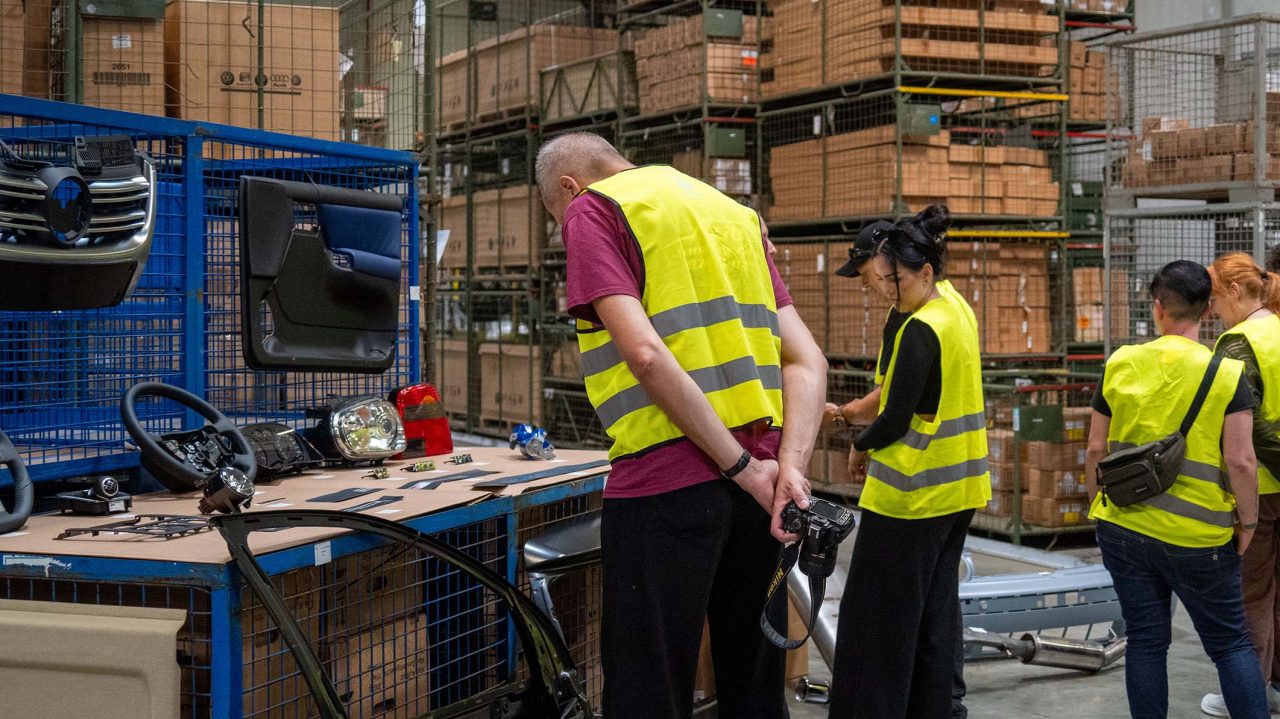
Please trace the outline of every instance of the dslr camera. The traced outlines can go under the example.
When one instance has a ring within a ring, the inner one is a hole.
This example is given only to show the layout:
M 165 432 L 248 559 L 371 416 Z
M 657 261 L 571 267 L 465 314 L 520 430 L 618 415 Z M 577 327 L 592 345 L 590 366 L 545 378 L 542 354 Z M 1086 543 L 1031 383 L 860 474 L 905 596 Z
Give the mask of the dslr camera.
M 801 535 L 801 546 L 798 563 L 802 572 L 811 578 L 827 578 L 834 572 L 839 545 L 855 528 L 855 518 L 852 510 L 825 500 L 809 497 L 809 510 L 802 510 L 792 501 L 783 508 L 780 516 L 782 529 L 787 532 Z

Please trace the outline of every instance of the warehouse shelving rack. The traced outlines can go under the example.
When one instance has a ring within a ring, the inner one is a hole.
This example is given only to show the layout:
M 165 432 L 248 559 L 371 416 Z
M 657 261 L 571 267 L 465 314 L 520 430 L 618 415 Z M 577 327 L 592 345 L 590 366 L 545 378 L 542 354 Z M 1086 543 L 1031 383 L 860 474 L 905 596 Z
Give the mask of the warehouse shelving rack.
M 524 3 L 477 3 L 460 0 L 440 0 L 433 7 L 439 38 L 435 44 L 434 133 L 430 143 L 437 175 L 436 211 L 439 227 L 434 239 L 447 243 L 433 280 L 438 281 L 435 325 L 427 331 L 435 378 L 456 428 L 505 438 L 515 422 L 543 423 L 545 365 L 551 360 L 543 347 L 544 299 L 553 288 L 543 265 L 550 225 L 534 183 L 534 157 L 543 138 L 567 130 L 608 128 L 630 95 L 615 85 L 619 69 L 615 1 L 595 0 L 587 3 L 541 0 Z
M 1105 288 L 1106 352 L 1119 342 L 1141 342 L 1155 336 L 1145 284 L 1152 272 L 1171 259 L 1187 259 L 1206 264 L 1225 251 L 1249 252 L 1261 265 L 1268 249 L 1280 243 L 1280 171 L 1276 167 L 1280 140 L 1280 15 L 1257 14 L 1117 39 L 1109 43 L 1110 58 L 1121 80 L 1110 88 L 1109 103 L 1114 109 L 1107 127 L 1103 262 L 1110 279 Z M 1209 342 L 1221 328 L 1206 322 L 1203 338 Z
M 755 205 L 757 181 L 754 171 L 755 118 L 759 95 L 759 58 L 766 29 L 766 4 L 760 0 L 678 0 L 674 2 L 641 2 L 626 4 L 619 13 L 620 46 L 632 51 L 632 73 L 640 83 L 641 101 L 633 108 L 619 108 L 617 140 L 620 151 L 637 164 L 660 163 L 672 165 L 717 187 L 745 204 Z M 677 77 L 654 78 L 652 88 L 679 84 L 686 94 L 678 92 L 647 101 L 644 95 L 648 73 L 656 70 L 669 74 L 684 72 Z M 660 35 L 691 27 L 686 36 L 671 42 L 672 50 L 646 50 Z M 672 60 L 686 56 L 691 63 L 686 66 Z
M 305 7 L 268 0 L 253 0 L 225 11 L 157 1 L 77 3 L 64 0 L 6 3 L 0 52 L 0 92 L 150 114 L 216 122 L 365 145 L 408 150 L 420 142 L 426 129 L 422 99 L 427 76 L 425 41 L 429 19 L 423 5 L 413 0 L 386 0 L 376 3 L 312 2 Z

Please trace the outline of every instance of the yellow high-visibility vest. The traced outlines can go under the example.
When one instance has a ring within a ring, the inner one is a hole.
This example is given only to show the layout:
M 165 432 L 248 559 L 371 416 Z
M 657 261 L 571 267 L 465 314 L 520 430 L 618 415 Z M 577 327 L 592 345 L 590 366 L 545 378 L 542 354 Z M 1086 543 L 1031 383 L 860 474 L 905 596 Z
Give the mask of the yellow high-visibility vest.
M 781 345 L 776 302 L 757 215 L 710 186 L 667 166 L 643 166 L 621 172 L 586 188 L 617 205 L 639 246 L 645 271 L 641 303 L 659 336 L 685 371 L 694 379 L 725 426 L 733 430 L 764 420 L 779 428 L 783 423 Z M 610 460 L 634 457 L 685 436 L 649 398 L 621 356 L 605 328 L 578 321 L 578 337 L 587 394 L 612 442 Z
M 1103 502 L 1101 493 L 1092 503 L 1090 518 L 1106 521 L 1171 544 L 1187 547 L 1216 547 L 1232 540 L 1235 502 L 1223 474 L 1221 444 L 1224 414 L 1236 391 L 1244 369 L 1243 363 L 1224 357 L 1198 416 L 1186 439 L 1186 452 L 1183 467 L 1174 484 L 1166 492 L 1125 507 Z M 1213 355 L 1205 346 L 1184 337 L 1169 334 L 1142 345 L 1124 346 L 1116 350 L 1106 365 L 1102 393 L 1112 412 L 1108 437 L 1110 452 L 1162 439 L 1180 428 Z
M 977 332 L 977 321 L 973 309 L 960 293 L 956 291 L 951 282 L 945 279 L 935 283 L 941 296 L 956 305 L 965 315 L 975 333 Z M 879 386 L 883 385 L 885 376 L 877 356 L 875 366 L 874 385 Z M 886 324 L 889 319 L 886 315 Z M 892 309 L 888 312 L 892 313 Z
M 1259 366 L 1262 381 L 1261 416 L 1269 422 L 1276 422 L 1280 417 L 1280 316 L 1272 315 L 1244 321 L 1227 331 L 1219 338 L 1218 345 L 1232 335 L 1242 335 L 1248 340 Z M 1259 494 L 1271 494 L 1280 493 L 1280 479 L 1259 462 L 1258 468 Z
M 894 352 L 886 376 L 880 406 L 882 413 L 892 390 L 902 333 L 911 322 L 925 322 L 935 333 L 939 341 L 942 390 L 937 414 L 930 421 L 913 414 L 907 434 L 887 447 L 870 452 L 867 480 L 860 499 L 860 506 L 880 514 L 905 519 L 924 519 L 984 506 L 991 498 L 984 401 L 976 325 L 955 301 L 943 296 L 929 302 L 910 316 L 894 339 Z

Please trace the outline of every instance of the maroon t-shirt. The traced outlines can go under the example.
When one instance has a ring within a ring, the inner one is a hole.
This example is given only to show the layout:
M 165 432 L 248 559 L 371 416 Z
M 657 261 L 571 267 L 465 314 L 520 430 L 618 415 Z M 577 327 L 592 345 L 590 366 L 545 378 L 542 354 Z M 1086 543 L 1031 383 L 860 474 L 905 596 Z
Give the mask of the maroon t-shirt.
M 567 256 L 566 294 L 569 315 L 596 324 L 601 323 L 592 301 L 611 295 L 627 295 L 640 299 L 644 282 L 644 268 L 638 244 L 625 223 L 619 209 L 604 197 L 588 192 L 574 199 L 566 209 L 562 234 Z M 604 492 L 605 498 L 625 498 L 655 495 L 719 478 L 719 467 L 689 439 L 680 439 L 673 443 L 650 451 L 639 457 L 613 462 Z M 732 433 L 736 440 L 757 459 L 776 459 L 781 432 L 762 423 Z M 792 299 L 767 251 L 765 252 L 778 308 L 792 304 Z

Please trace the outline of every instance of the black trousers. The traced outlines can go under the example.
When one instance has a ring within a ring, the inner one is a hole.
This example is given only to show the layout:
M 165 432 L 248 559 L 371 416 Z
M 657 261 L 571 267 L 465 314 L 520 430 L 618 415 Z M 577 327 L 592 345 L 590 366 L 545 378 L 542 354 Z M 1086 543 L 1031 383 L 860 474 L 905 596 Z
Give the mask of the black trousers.
M 902 520 L 864 510 L 853 550 L 847 583 L 841 603 L 829 715 L 834 719 L 945 719 L 952 715 L 953 683 L 959 636 L 958 567 L 973 510 L 922 520 Z
M 785 719 L 789 716 L 784 695 L 784 653 L 766 640 L 759 625 L 768 582 L 779 561 L 781 546 L 769 533 L 770 516 L 745 492 L 729 481 L 712 481 L 651 497 L 605 500 L 602 512 L 603 598 L 602 619 L 603 713 L 610 719 L 683 719 L 692 716 L 694 682 L 704 617 L 709 621 L 719 716 L 723 719 Z M 770 615 L 775 627 L 786 627 L 786 600 L 777 600 Z

